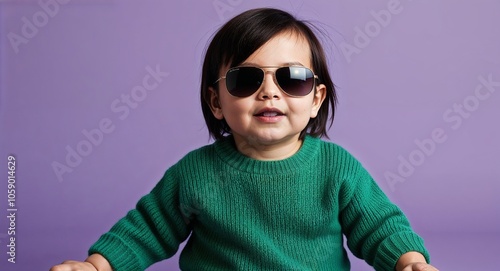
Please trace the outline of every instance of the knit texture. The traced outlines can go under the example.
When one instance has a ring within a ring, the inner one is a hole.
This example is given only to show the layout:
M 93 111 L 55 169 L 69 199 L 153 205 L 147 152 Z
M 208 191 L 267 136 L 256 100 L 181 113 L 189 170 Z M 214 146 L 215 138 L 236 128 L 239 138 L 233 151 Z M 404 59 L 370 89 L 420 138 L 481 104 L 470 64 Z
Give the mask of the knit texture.
M 169 169 L 153 190 L 139 201 L 136 207 L 120 220 L 90 248 L 89 254 L 98 253 L 104 256 L 116 271 L 131 271 L 144 270 L 154 263 L 173 256 L 178 249 L 179 244 L 190 237 L 180 256 L 179 264 L 182 270 L 350 270 L 350 265 L 343 244 L 343 235 L 347 236 L 347 245 L 354 255 L 363 259 L 377 270 L 386 271 L 393 270 L 399 257 L 408 251 L 417 251 L 429 258 L 422 239 L 412 231 L 407 219 L 398 207 L 391 203 L 359 162 L 338 145 L 307 136 L 299 151 L 287 159 L 275 161 L 260 161 L 245 156 L 236 150 L 232 136 L 191 152 Z

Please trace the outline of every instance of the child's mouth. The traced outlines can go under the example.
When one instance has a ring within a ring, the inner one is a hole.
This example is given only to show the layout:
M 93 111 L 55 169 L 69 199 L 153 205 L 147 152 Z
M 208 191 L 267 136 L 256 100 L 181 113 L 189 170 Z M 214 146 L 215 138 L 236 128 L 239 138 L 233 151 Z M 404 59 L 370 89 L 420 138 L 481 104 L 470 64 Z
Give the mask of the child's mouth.
M 255 116 L 272 117 L 280 116 L 285 115 L 285 114 L 278 109 L 276 108 L 263 108 L 254 115 Z
M 274 117 L 282 115 L 285 115 L 283 114 L 278 112 L 272 111 L 265 111 L 267 112 L 263 112 L 255 115 L 255 116 L 272 117 Z
M 279 110 L 274 108 L 264 108 L 255 114 L 254 116 L 258 118 L 260 121 L 268 123 L 273 123 L 277 122 L 281 120 L 285 114 Z

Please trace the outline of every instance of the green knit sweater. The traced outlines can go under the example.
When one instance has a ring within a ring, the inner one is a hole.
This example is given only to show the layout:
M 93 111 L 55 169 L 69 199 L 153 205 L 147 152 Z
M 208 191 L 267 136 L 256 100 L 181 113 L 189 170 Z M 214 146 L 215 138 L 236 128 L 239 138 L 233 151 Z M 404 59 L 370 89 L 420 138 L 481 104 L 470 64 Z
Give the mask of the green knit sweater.
M 116 271 L 132 271 L 143 270 L 154 263 L 175 255 L 180 243 L 190 237 L 180 256 L 180 269 L 185 270 L 349 270 L 350 264 L 343 246 L 343 235 L 347 236 L 347 245 L 354 255 L 363 259 L 377 270 L 393 270 L 399 257 L 408 251 L 418 251 L 428 259 L 428 254 L 420 237 L 412 231 L 406 218 L 399 208 L 392 204 L 357 160 L 339 146 L 307 135 L 299 151 L 287 159 L 275 161 L 260 161 L 245 156 L 238 152 L 231 136 L 191 152 L 168 170 L 154 189 L 137 203 L 137 207 L 120 220 L 90 248 L 89 254 L 98 253 L 104 256 Z

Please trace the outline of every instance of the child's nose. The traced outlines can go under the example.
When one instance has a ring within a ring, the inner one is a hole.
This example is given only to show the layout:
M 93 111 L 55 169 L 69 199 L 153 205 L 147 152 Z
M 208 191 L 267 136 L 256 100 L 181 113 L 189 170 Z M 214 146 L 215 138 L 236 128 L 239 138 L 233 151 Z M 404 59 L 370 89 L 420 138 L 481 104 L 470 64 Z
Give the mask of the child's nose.
M 264 80 L 260 89 L 258 97 L 261 99 L 277 99 L 281 98 L 281 91 L 276 83 L 274 79 L 273 72 L 266 72 L 265 75 Z

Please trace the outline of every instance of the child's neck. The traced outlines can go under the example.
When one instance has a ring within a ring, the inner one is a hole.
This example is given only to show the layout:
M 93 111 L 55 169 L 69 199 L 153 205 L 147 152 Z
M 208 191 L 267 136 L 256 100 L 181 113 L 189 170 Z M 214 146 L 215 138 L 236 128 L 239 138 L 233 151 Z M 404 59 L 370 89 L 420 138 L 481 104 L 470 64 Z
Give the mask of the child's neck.
M 258 160 L 282 160 L 287 158 L 295 154 L 300 148 L 302 144 L 302 140 L 297 137 L 299 136 L 274 142 L 267 142 L 263 143 L 256 140 L 250 140 L 247 138 L 236 135 L 233 135 L 234 139 L 237 150 L 246 156 Z

